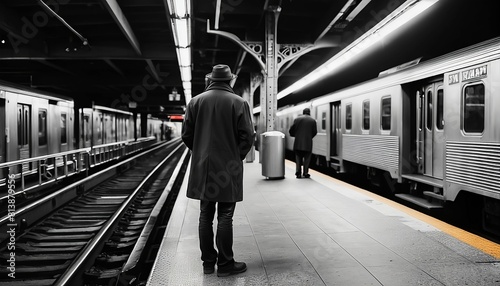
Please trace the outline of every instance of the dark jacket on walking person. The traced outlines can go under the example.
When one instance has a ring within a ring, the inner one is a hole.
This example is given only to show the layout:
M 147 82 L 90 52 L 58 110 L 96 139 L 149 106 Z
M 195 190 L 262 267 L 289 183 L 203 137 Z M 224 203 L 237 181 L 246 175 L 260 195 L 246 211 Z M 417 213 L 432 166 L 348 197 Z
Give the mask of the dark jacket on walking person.
M 254 141 L 254 132 L 249 105 L 244 99 L 234 93 L 229 82 L 236 77 L 227 65 L 216 65 L 207 77 L 210 81 L 204 92 L 195 97 L 187 104 L 182 130 L 182 139 L 186 145 L 192 152 L 192 157 L 187 192 L 189 198 L 200 200 L 200 211 L 199 232 L 204 272 L 208 274 L 213 272 L 216 261 L 218 266 L 217 276 L 225 276 L 242 272 L 246 270 L 246 264 L 234 261 L 232 247 L 232 219 L 236 203 L 243 200 L 243 160 L 251 148 Z M 213 247 L 213 236 L 212 225 L 217 203 L 218 214 L 217 237 L 216 241 L 218 252 Z
M 296 157 L 296 175 L 298 179 L 303 176 L 307 178 L 310 177 L 308 170 L 312 153 L 312 149 L 313 143 L 312 139 L 316 136 L 317 132 L 317 125 L 316 120 L 311 117 L 309 108 L 304 108 L 302 116 L 298 116 L 294 121 L 289 131 L 290 136 L 295 137 L 293 149 L 295 153 Z

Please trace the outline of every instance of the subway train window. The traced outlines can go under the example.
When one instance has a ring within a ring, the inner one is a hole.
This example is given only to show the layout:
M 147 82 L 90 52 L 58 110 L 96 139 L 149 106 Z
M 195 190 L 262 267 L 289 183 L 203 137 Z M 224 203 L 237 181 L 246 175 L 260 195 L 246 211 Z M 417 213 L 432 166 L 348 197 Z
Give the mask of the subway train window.
M 61 114 L 61 123 L 60 121 L 61 127 L 61 143 L 63 144 L 67 143 L 67 114 L 63 112 Z
M 99 144 L 102 144 L 102 141 L 101 141 L 103 138 L 102 133 L 104 132 L 103 129 L 103 115 L 101 114 L 99 114 L 99 116 L 97 120 L 98 121 L 97 128 L 97 136 Z
M 84 133 L 85 139 L 84 139 L 87 144 L 90 140 L 91 131 L 91 127 L 89 118 L 90 118 L 89 114 L 84 114 Z
M 346 130 L 351 130 L 352 126 L 352 104 L 347 104 L 346 107 L 346 126 Z
M 369 100 L 365 100 L 364 102 L 363 100 L 363 115 L 362 113 L 363 121 L 363 129 L 365 130 L 369 130 L 370 128 L 370 102 Z
M 19 155 L 19 159 L 28 159 L 31 155 L 30 141 L 31 121 L 31 106 L 24 104 L 17 104 L 18 112 L 18 120 L 17 124 L 18 130 L 18 141 Z M 28 168 L 25 165 L 23 165 L 23 169 Z
M 322 120 L 321 127 L 322 130 L 326 130 L 326 112 L 322 112 L 322 117 L 321 115 Z
M 428 130 L 432 130 L 433 110 L 432 95 L 433 97 L 432 90 L 428 90 L 427 93 L 427 101 L 426 120 L 426 126 Z
M 381 129 L 384 130 L 390 130 L 391 128 L 391 97 L 384 97 L 383 99 L 382 97 L 381 108 Z
M 437 103 L 436 109 L 437 107 L 436 114 L 436 126 L 438 130 L 443 130 L 444 126 L 444 119 L 443 115 L 444 111 L 444 92 L 442 88 L 439 88 L 437 92 L 437 99 L 436 105 Z
M 23 141 L 23 115 L 22 106 L 18 104 L 17 119 L 17 129 L 18 141 L 18 145 L 22 145 Z
M 38 133 L 39 143 L 38 141 L 39 146 L 42 146 L 47 145 L 47 110 L 45 109 L 39 109 L 38 112 Z
M 485 95 L 485 89 L 483 83 L 470 84 L 472 85 L 465 86 L 464 90 L 463 99 L 464 106 L 463 107 L 463 128 L 466 133 L 482 133 L 484 129 Z
M 128 129 L 129 119 L 125 119 L 124 130 L 125 139 L 128 139 Z

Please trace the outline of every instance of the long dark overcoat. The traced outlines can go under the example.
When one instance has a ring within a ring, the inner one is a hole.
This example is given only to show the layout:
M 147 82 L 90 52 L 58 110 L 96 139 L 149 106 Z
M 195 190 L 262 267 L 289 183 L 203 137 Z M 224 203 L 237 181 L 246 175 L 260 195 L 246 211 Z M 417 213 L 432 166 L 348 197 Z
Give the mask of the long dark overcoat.
M 187 106 L 182 127 L 182 139 L 188 148 L 192 150 L 192 157 L 187 193 L 188 198 L 220 202 L 237 202 L 243 199 L 243 160 L 254 142 L 254 132 L 249 105 L 244 99 L 234 93 L 228 84 L 220 82 L 214 82 L 208 86 L 207 90 L 192 99 Z
M 312 145 L 313 145 L 312 141 L 313 137 L 317 134 L 316 120 L 310 116 L 306 114 L 299 116 L 295 119 L 288 133 L 293 137 L 295 137 L 294 145 L 293 147 L 294 151 L 303 151 L 312 152 Z

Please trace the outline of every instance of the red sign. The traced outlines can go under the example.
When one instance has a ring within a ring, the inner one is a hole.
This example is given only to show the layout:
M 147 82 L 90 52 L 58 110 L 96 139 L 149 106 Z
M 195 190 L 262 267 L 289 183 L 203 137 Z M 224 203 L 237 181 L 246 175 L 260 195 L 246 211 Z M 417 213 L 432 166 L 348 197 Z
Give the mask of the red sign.
M 182 122 L 183 118 L 183 115 L 170 115 L 169 118 L 171 120 L 181 120 Z

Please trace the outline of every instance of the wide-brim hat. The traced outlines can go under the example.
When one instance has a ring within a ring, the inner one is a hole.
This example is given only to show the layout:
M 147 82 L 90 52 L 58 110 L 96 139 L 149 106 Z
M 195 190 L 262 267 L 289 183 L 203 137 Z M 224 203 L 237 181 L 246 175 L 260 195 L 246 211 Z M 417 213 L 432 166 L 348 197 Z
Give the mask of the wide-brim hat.
M 213 67 L 212 72 L 206 75 L 207 78 L 213 81 L 228 81 L 236 78 L 237 76 L 234 74 L 232 74 L 231 69 L 226 65 L 222 64 L 218 64 Z

